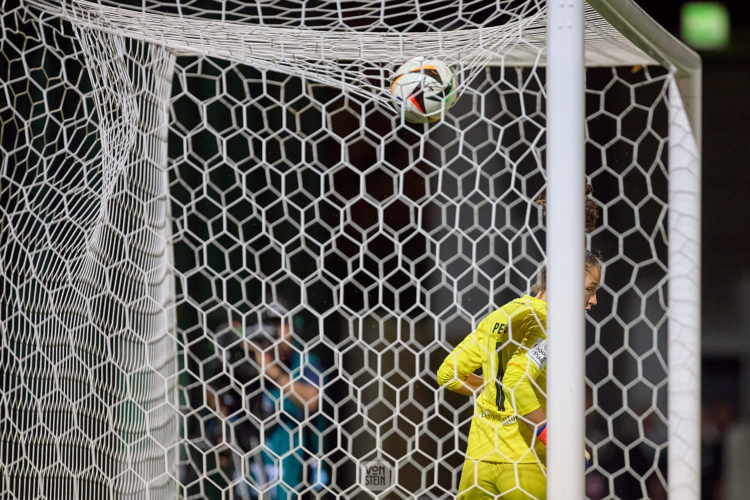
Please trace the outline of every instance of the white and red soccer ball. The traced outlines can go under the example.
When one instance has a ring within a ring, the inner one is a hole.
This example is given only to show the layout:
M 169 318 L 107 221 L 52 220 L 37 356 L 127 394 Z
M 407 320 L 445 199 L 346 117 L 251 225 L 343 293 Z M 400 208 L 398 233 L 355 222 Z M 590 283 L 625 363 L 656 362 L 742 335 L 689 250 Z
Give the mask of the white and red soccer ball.
M 393 81 L 390 90 L 398 110 L 403 113 L 406 120 L 415 123 L 423 123 L 432 122 L 440 119 L 448 108 L 453 105 L 457 97 L 455 75 L 452 69 L 442 60 L 418 57 L 411 59 L 403 64 L 395 71 Z

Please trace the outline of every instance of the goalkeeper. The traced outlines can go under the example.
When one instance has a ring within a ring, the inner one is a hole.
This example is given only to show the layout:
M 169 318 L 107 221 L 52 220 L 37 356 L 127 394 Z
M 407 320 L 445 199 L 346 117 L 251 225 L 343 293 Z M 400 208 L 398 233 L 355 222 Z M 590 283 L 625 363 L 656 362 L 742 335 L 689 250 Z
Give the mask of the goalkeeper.
M 509 302 L 490 314 L 447 356 L 437 372 L 438 383 L 450 390 L 466 395 L 477 395 L 459 488 L 459 499 L 468 500 L 489 498 L 507 500 L 546 499 L 546 327 L 546 275 L 542 269 L 540 282 L 534 287 L 534 296 L 526 295 Z M 591 251 L 585 251 L 585 284 L 583 304 L 587 311 L 597 303 L 596 294 L 601 278 L 601 263 Z M 587 200 L 587 229 L 592 228 L 598 211 L 593 201 Z M 483 376 L 473 373 L 481 367 Z

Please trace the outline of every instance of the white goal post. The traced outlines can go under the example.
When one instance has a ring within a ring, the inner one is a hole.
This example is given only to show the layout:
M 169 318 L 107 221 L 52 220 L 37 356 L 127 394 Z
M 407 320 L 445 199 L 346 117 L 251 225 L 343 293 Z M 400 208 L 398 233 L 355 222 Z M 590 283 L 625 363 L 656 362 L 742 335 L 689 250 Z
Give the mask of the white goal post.
M 0 496 L 4 498 L 238 498 L 455 498 L 465 450 L 473 401 L 438 388 L 434 372 L 451 349 L 492 310 L 529 290 L 545 262 L 550 268 L 550 330 L 569 340 L 551 346 L 549 498 L 639 498 L 668 493 L 670 499 L 698 499 L 700 488 L 700 59 L 628 0 L 379 1 L 5 0 L 0 11 L 0 347 Z M 459 99 L 435 124 L 405 122 L 388 92 L 394 69 L 417 54 L 445 60 L 457 74 Z M 585 320 L 575 309 L 583 242 L 601 253 L 604 274 L 598 305 Z M 580 203 L 587 178 L 602 214 L 595 230 L 583 238 Z M 586 472 L 567 449 L 586 446 L 594 460 Z M 547 218 L 535 200 L 547 195 Z
M 670 183 L 669 254 L 670 267 L 669 282 L 669 363 L 671 384 L 669 390 L 670 498 L 700 498 L 700 400 L 700 197 L 701 65 L 700 58 L 656 24 L 639 8 L 629 1 L 589 1 L 601 15 L 631 41 L 673 72 L 674 82 L 670 83 L 669 160 Z M 548 202 L 551 214 L 563 214 L 557 224 L 548 218 L 548 249 L 550 313 L 548 327 L 554 340 L 554 331 L 583 331 L 582 316 L 575 311 L 577 296 L 567 293 L 570 282 L 579 282 L 578 289 L 583 289 L 582 247 L 579 242 L 583 227 L 582 207 L 583 187 L 569 180 L 585 176 L 583 139 L 569 122 L 576 123 L 584 110 L 583 95 L 584 35 L 582 2 L 550 2 L 548 6 L 548 135 L 547 163 L 549 173 Z M 550 340 L 549 394 L 567 394 L 567 398 L 551 399 L 548 408 L 551 423 L 565 430 L 559 434 L 551 433 L 548 483 L 552 498 L 576 498 L 584 496 L 584 483 L 579 480 L 583 464 L 570 460 L 569 451 L 585 435 L 580 416 L 583 412 L 584 395 L 577 376 L 585 365 L 584 342 L 567 339 L 558 344 Z

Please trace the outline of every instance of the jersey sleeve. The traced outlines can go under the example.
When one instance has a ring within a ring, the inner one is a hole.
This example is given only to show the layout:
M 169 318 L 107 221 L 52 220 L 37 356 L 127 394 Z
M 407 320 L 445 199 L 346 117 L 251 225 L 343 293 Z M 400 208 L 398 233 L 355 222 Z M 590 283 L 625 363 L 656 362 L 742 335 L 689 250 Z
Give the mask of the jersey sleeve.
M 512 404 L 514 412 L 520 415 L 525 415 L 541 407 L 541 404 L 533 388 L 534 382 L 540 374 L 546 363 L 547 344 L 543 329 L 535 315 L 531 314 L 522 323 L 524 334 L 522 342 L 508 362 L 502 380 L 503 390 L 506 395 L 506 400 Z
M 481 328 L 471 333 L 464 338 L 445 359 L 437 371 L 437 381 L 439 385 L 451 390 L 458 388 L 467 377 L 478 369 L 482 365 Z

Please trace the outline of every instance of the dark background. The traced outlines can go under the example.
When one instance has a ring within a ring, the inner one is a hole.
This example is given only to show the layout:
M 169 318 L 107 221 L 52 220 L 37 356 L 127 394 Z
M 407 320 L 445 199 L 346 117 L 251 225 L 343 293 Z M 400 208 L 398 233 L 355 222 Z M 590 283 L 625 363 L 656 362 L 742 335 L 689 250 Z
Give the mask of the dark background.
M 730 0 L 723 2 L 730 11 L 732 33 L 729 47 L 717 51 L 697 50 L 703 61 L 703 138 L 702 142 L 703 196 L 702 230 L 703 244 L 703 283 L 704 343 L 709 343 L 715 328 L 729 328 L 739 325 L 748 297 L 743 291 L 742 279 L 747 282 L 750 271 L 750 223 L 747 219 L 748 196 L 747 165 L 748 148 L 747 119 L 750 112 L 750 95 L 746 90 L 750 77 L 750 10 L 745 2 Z M 678 0 L 663 2 L 637 0 L 639 5 L 672 34 L 679 36 L 680 7 L 687 2 Z M 712 346 L 704 346 L 711 352 Z
M 750 303 L 750 232 L 747 171 L 748 144 L 747 119 L 750 112 L 750 97 L 746 90 L 750 77 L 750 10 L 745 2 L 737 0 L 723 1 L 729 11 L 731 22 L 730 45 L 720 50 L 697 50 L 703 61 L 702 180 L 703 198 L 702 223 L 702 408 L 703 412 L 702 499 L 733 499 L 729 482 L 731 463 L 727 463 L 724 454 L 727 445 L 726 436 L 738 422 L 747 422 L 750 418 L 750 406 L 747 402 L 750 391 L 750 342 L 746 339 L 750 316 L 747 310 Z M 680 8 L 686 1 L 635 1 L 673 35 L 680 36 Z

